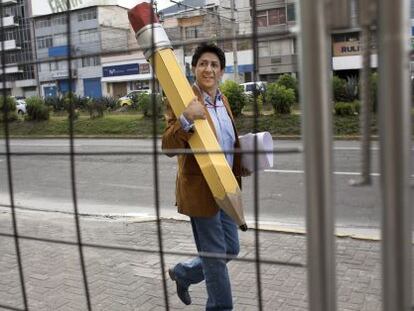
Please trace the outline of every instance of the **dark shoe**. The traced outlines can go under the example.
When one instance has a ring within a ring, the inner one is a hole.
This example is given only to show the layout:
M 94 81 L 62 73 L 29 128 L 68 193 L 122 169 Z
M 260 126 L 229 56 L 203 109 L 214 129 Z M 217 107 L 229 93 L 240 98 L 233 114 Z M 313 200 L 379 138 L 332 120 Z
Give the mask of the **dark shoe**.
M 172 280 L 176 282 L 177 294 L 180 300 L 186 305 L 190 305 L 192 301 L 191 302 L 191 298 L 189 294 L 188 288 L 186 288 L 179 284 L 179 283 L 176 278 L 173 268 L 170 268 L 168 271 L 169 275 Z

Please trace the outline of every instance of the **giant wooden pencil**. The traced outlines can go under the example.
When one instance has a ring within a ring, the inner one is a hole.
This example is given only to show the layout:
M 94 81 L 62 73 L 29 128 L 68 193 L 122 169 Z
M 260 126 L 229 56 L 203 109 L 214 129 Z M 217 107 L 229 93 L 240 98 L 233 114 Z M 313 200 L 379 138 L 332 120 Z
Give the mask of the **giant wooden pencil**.
M 128 14 L 129 20 L 135 32 L 138 43 L 144 50 L 144 54 L 147 59 L 153 66 L 156 75 L 167 97 L 176 116 L 180 116 L 188 104 L 195 95 L 185 76 L 181 70 L 175 55 L 172 50 L 170 42 L 162 26 L 159 24 L 158 19 L 149 3 L 142 3 L 129 10 Z M 242 231 L 247 230 L 242 207 L 241 192 L 236 179 L 230 167 L 227 162 L 223 153 L 216 153 L 221 149 L 214 134 L 207 120 L 195 120 L 195 131 L 188 142 L 193 151 L 201 151 L 204 153 L 196 153 L 195 157 L 198 163 L 210 189 L 219 207 L 225 211 L 239 226 Z M 208 153 L 208 151 L 216 151 L 213 153 Z

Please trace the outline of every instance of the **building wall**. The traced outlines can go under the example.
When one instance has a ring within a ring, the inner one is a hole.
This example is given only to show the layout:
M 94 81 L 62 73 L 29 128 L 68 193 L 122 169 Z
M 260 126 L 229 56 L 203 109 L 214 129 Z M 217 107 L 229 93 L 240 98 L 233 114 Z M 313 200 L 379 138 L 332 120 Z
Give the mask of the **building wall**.
M 236 18 L 239 22 L 239 26 L 238 31 L 239 34 L 248 34 L 252 33 L 252 20 L 250 14 L 250 0 L 237 0 L 239 1 L 235 1 L 236 9 Z
M 25 63 L 33 61 L 33 52 L 31 40 L 30 25 L 30 9 L 25 0 L 16 0 L 16 3 L 10 2 L 3 3 L 2 10 L 2 16 L 4 28 L 4 38 L 5 48 L 4 52 L 6 67 L 6 88 L 8 93 L 12 95 L 25 95 L 26 92 L 32 92 L 36 85 L 34 70 L 34 66 Z
M 279 75 L 285 73 L 297 73 L 298 69 L 296 38 L 290 31 L 296 24 L 296 19 L 294 13 L 296 9 L 294 1 L 288 0 L 256 0 L 256 18 L 258 37 L 258 43 L 257 41 L 259 55 L 258 64 L 258 79 L 262 80 L 266 80 L 270 82 L 276 80 Z M 274 36 L 267 36 L 270 32 L 274 32 L 278 34 Z M 275 9 L 278 14 L 276 20 L 274 16 Z
M 102 77 L 102 68 L 101 59 L 102 55 L 127 51 L 135 38 L 131 37 L 131 31 L 127 17 L 127 9 L 114 6 L 97 6 L 71 11 L 70 15 L 71 25 L 71 40 L 69 48 L 66 34 L 67 26 L 61 18 L 60 24 L 52 22 L 67 14 L 63 13 L 52 14 L 35 18 L 35 32 L 37 40 L 37 47 L 38 59 L 43 60 L 39 67 L 39 79 L 42 84 L 56 86 L 68 79 L 68 63 L 66 59 L 70 51 L 72 58 L 72 76 L 76 93 L 80 95 L 85 95 L 84 85 L 85 79 L 94 79 L 98 82 Z M 52 38 L 46 45 L 41 41 L 45 38 Z

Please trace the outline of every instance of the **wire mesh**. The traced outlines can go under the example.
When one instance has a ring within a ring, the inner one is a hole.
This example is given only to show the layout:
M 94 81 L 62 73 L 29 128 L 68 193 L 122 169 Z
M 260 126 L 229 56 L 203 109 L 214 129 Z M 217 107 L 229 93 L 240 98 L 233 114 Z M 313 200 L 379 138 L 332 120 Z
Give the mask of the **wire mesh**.
M 13 223 L 13 234 L 0 233 L 0 236 L 14 239 L 19 270 L 19 274 L 24 307 L 22 309 L 0 304 L 0 308 L 11 310 L 29 310 L 27 293 L 25 285 L 24 268 L 20 250 L 20 241 L 39 241 L 47 243 L 76 246 L 79 254 L 79 265 L 82 273 L 83 287 L 86 300 L 84 308 L 93 309 L 87 271 L 87 264 L 84 253 L 85 248 L 104 249 L 140 253 L 159 254 L 160 270 L 165 309 L 170 309 L 165 271 L 165 255 L 192 256 L 202 256 L 206 258 L 219 258 L 248 263 L 254 263 L 255 267 L 256 288 L 258 309 L 263 311 L 262 265 L 266 264 L 305 268 L 304 264 L 299 262 L 278 260 L 262 257 L 260 251 L 260 230 L 254 230 L 255 248 L 254 257 L 249 258 L 245 257 L 235 258 L 220 254 L 183 252 L 164 250 L 161 213 L 159 195 L 162 190 L 159 184 L 159 157 L 164 154 L 157 148 L 159 115 L 155 104 L 156 100 L 154 91 L 151 95 L 152 109 L 152 150 L 135 152 L 80 152 L 75 149 L 75 109 L 73 97 L 69 97 L 69 129 L 68 133 L 69 147 L 69 152 L 11 152 L 10 147 L 10 135 L 8 119 L 8 105 L 3 105 L 4 113 L 3 112 L 6 153 L 1 152 L 0 156 L 5 156 L 7 160 L 8 185 L 10 197 L 10 204 L 0 204 L 0 206 L 10 209 Z M 145 155 L 152 156 L 153 166 L 154 196 L 158 250 L 140 248 L 124 247 L 113 245 L 85 243 L 82 237 L 81 219 L 86 215 L 79 212 L 76 167 L 76 156 L 101 156 L 126 155 Z M 46 209 L 42 209 L 16 205 L 14 201 L 12 158 L 25 157 L 30 156 L 69 156 L 70 164 L 70 178 L 73 212 L 66 212 L 74 217 L 76 232 L 76 241 L 74 242 L 57 239 L 40 238 L 19 234 L 17 216 L 16 211 L 52 212 Z M 259 55 L 258 40 L 270 38 L 282 39 L 292 36 L 283 31 L 270 31 L 258 34 L 257 25 L 257 8 L 261 6 L 253 0 L 251 9 L 252 27 L 251 34 L 231 36 L 221 35 L 214 40 L 221 45 L 236 39 L 237 41 L 250 40 L 253 48 L 253 81 L 258 81 L 258 59 Z M 79 60 L 84 57 L 99 57 L 110 56 L 112 52 L 88 52 L 81 55 L 73 55 L 73 51 L 69 48 L 67 56 L 54 58 L 53 61 L 67 61 L 69 84 L 69 93 L 73 93 L 72 81 L 74 78 L 72 68 L 74 60 Z M 259 180 L 258 175 L 254 173 L 253 186 L 254 227 L 259 228 L 260 209 L 259 200 Z M 78 34 L 72 35 L 71 8 L 71 0 L 66 0 L 67 9 L 65 13 L 67 42 L 69 47 Z M 231 150 L 207 151 L 207 153 L 234 153 L 253 154 L 255 169 L 258 164 L 258 158 L 261 153 L 258 149 L 257 137 L 254 142 L 254 150 L 250 151 Z M 205 37 L 197 39 L 173 41 L 173 45 L 179 47 L 191 46 L 205 41 Z M 38 67 L 49 62 L 49 59 L 26 59 L 18 63 L 21 65 Z M 253 100 L 254 113 L 253 132 L 257 132 L 259 111 L 258 98 L 254 95 Z M 12 64 L 6 64 L 4 49 L 4 41 L 2 41 L 2 69 L 4 74 Z M 194 150 L 173 150 L 178 154 L 201 154 L 206 152 Z M 6 83 L 6 75 L 2 74 L 3 87 L 2 91 L 4 101 L 7 96 Z M 274 154 L 281 153 L 298 153 L 302 150 L 294 149 L 272 151 Z M 151 79 L 151 85 L 152 91 L 156 89 L 155 67 Z M 143 51 L 138 48 L 132 48 L 129 52 Z M 6 29 L 1 25 L 2 38 Z M 0 14 L 3 9 L 3 2 L 0 2 Z M 152 50 L 154 50 L 154 36 L 152 36 Z M 91 45 L 98 45 L 100 42 L 91 42 Z M 218 16 L 218 24 L 222 17 Z M 153 6 L 154 1 L 150 1 Z M 4 19 L 0 19 L 2 24 Z

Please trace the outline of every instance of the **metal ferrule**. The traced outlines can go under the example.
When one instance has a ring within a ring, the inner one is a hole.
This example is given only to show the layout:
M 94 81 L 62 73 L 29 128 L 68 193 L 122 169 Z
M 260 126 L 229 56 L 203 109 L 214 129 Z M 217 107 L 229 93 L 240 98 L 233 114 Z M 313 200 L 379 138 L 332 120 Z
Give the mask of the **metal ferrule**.
M 144 55 L 148 61 L 154 53 L 158 51 L 163 49 L 172 48 L 171 43 L 162 25 L 158 23 L 153 23 L 155 24 L 150 24 L 140 29 L 136 34 L 136 38 L 139 46 L 143 49 Z

